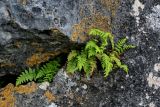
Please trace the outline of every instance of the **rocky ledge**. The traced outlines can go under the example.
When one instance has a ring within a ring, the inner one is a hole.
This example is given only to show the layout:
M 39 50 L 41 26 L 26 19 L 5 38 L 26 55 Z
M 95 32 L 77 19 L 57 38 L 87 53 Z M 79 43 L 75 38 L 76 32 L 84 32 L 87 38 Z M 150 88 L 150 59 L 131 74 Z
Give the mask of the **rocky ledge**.
M 112 32 L 115 36 L 116 40 L 123 36 L 127 36 L 129 42 L 137 46 L 136 49 L 130 51 L 123 56 L 127 59 L 122 60 L 129 66 L 129 75 L 127 75 L 123 72 L 121 70 L 113 72 L 108 78 L 104 79 L 100 72 L 94 74 L 90 81 L 76 75 L 72 76 L 66 74 L 65 67 L 59 71 L 52 83 L 44 83 L 40 84 L 30 83 L 27 85 L 22 85 L 15 88 L 13 84 L 9 84 L 4 88 L 0 90 L 0 103 L 2 107 L 60 107 L 101 107 L 159 107 L 160 103 L 160 17 L 160 0 L 84 0 L 78 0 L 80 1 L 72 0 L 48 0 L 47 2 L 35 0 L 12 0 L 8 1 L 2 0 L 0 2 L 1 7 L 0 8 L 0 16 L 1 20 L 0 35 L 1 53 L 0 62 L 9 58 L 9 62 L 19 63 L 17 65 L 22 66 L 20 62 L 24 59 L 29 59 L 27 55 L 32 56 L 32 53 L 36 51 L 25 38 L 30 38 L 29 41 L 39 41 L 36 37 L 41 38 L 42 43 L 46 43 L 43 38 L 46 37 L 52 37 L 50 33 L 43 32 L 55 27 L 68 36 L 71 41 L 82 42 L 86 40 L 87 36 L 84 36 L 90 28 L 99 28 L 103 30 Z M 15 45 L 9 45 L 14 38 L 23 38 L 18 40 L 23 41 L 22 44 Z M 48 45 L 48 40 L 46 45 L 41 44 L 40 46 L 49 46 L 46 49 L 50 50 L 54 46 Z M 21 47 L 18 52 L 13 46 Z M 67 22 L 59 25 L 62 19 Z M 59 43 L 66 46 L 63 41 L 64 39 Z M 9 72 L 4 70 L 0 70 L 1 74 L 5 74 L 2 71 Z M 5 24 L 10 21 L 15 23 L 10 24 Z M 24 13 L 22 18 L 20 13 Z M 58 38 L 53 35 L 53 39 Z M 8 10 L 12 10 L 11 11 L 7 14 Z M 35 33 L 34 39 L 32 38 Z M 24 16 L 30 14 L 30 16 Z M 15 52 L 17 54 L 11 54 Z M 24 43 L 29 45 L 24 45 Z

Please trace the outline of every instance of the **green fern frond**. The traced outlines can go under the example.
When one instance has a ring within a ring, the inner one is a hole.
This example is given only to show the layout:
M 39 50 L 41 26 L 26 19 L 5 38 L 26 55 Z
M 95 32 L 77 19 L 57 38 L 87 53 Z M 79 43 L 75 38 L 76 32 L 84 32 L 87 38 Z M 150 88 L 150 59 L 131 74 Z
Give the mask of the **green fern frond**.
M 89 50 L 87 49 L 98 47 L 95 41 L 91 40 L 86 44 L 85 49 L 85 50 Z
M 44 78 L 48 78 L 48 80 L 46 79 L 44 81 L 52 82 L 49 80 L 53 79 L 52 77 L 54 76 L 58 70 L 58 69 L 60 66 L 60 64 L 56 61 L 51 61 L 45 65 L 42 66 L 38 71 L 37 76 L 36 74 L 36 79 L 42 78 L 43 81 L 43 77 Z M 52 76 L 51 79 L 49 75 L 53 75 Z
M 75 58 L 69 61 L 67 61 L 67 72 L 72 73 L 73 73 L 78 70 L 77 63 L 77 61 L 78 63 L 77 58 Z
M 111 62 L 115 62 L 118 67 L 122 69 L 127 73 L 128 73 L 128 66 L 124 64 L 121 63 L 120 59 L 119 59 L 115 56 L 113 55 L 109 58 L 113 61 Z
M 96 63 L 96 58 L 92 57 L 88 59 L 88 62 L 90 66 L 90 75 L 92 75 L 94 70 L 97 69 L 97 63 L 96 65 L 97 61 Z
M 26 70 L 23 72 L 22 73 L 16 80 L 16 86 L 27 82 L 35 80 L 36 73 L 34 68 L 33 71 L 30 67 L 29 70 Z
M 124 53 L 126 51 L 130 49 L 132 49 L 136 47 L 133 45 L 128 45 L 126 44 L 127 38 L 122 38 L 124 39 L 120 39 L 116 45 L 115 49 L 116 53 L 117 51 L 119 55 Z
M 116 63 L 119 68 L 121 65 L 121 63 L 120 58 L 119 60 L 116 56 L 112 55 L 110 57 L 111 61 Z
M 109 40 L 112 40 L 111 34 L 108 32 L 105 33 L 105 31 L 103 35 L 99 35 L 100 38 L 102 43 L 101 44 L 101 48 L 104 49 L 105 49 L 105 48 L 108 44 L 107 38 L 108 39 L 109 37 Z
M 107 77 L 112 70 L 113 66 L 114 65 L 110 62 L 108 62 L 107 65 L 104 70 L 105 72 L 104 73 L 104 77 Z
M 93 36 L 104 35 L 104 32 L 98 29 L 91 29 L 89 33 L 89 35 Z
M 67 67 L 67 71 L 73 73 L 76 71 L 81 71 L 83 70 L 87 76 L 87 77 L 91 75 L 96 68 L 97 70 L 97 59 L 100 61 L 102 68 L 104 71 L 104 77 L 107 77 L 112 70 L 117 68 L 121 68 L 122 69 L 127 73 L 128 73 L 128 66 L 122 63 L 120 59 L 121 54 L 128 50 L 128 49 L 135 48 L 135 46 L 131 45 L 126 45 L 127 38 L 120 39 L 117 43 L 116 45 L 114 42 L 114 37 L 111 33 L 107 32 L 104 32 L 98 29 L 91 29 L 90 33 L 88 34 L 92 36 L 91 40 L 88 41 L 85 47 L 85 48 L 80 51 L 73 51 L 69 54 L 68 58 Z M 110 47 L 107 46 L 111 46 L 112 49 L 110 51 Z
M 105 69 L 105 68 L 110 61 L 110 59 L 108 55 L 103 53 L 102 55 L 101 53 L 101 64 L 103 69 Z
M 124 64 L 119 67 L 122 69 L 128 74 L 128 66 Z
M 78 69 L 77 64 L 78 62 L 77 57 L 79 54 L 79 52 L 75 50 L 73 50 L 69 53 L 67 63 L 67 72 L 73 73 Z
M 88 58 L 89 58 L 96 55 L 97 54 L 94 48 L 92 48 L 88 50 Z
M 107 77 L 112 70 L 113 66 L 112 62 L 111 61 L 109 56 L 103 53 L 104 54 L 99 55 L 101 56 L 101 61 L 100 59 L 102 67 L 103 68 L 105 72 L 104 73 L 104 77 Z
M 127 50 L 135 48 L 137 46 L 131 45 L 126 45 L 126 43 L 123 47 L 123 52 L 127 51 Z
M 88 64 L 88 60 L 85 64 L 85 66 L 83 66 L 84 70 L 85 73 L 87 77 L 90 76 L 91 71 L 91 67 L 89 63 Z
M 33 71 L 30 67 L 29 70 L 26 70 L 23 72 L 22 73 L 17 79 L 16 82 L 16 86 L 21 84 L 24 83 L 31 81 L 42 81 L 40 82 L 46 81 L 51 82 L 54 76 L 58 70 L 60 66 L 59 62 L 55 60 L 53 61 L 51 61 L 45 65 L 42 66 L 42 67 L 35 70 L 34 68 Z
M 119 47 L 124 47 L 122 46 L 126 43 L 127 39 L 128 38 L 123 38 L 119 40 L 116 45 L 117 49 Z
M 85 50 L 95 49 L 96 54 L 97 53 L 101 53 L 102 51 L 96 43 L 95 41 L 91 40 L 86 44 Z
M 72 50 L 69 54 L 68 57 L 68 61 L 69 61 L 76 57 L 78 53 L 77 52 L 76 50 Z
M 87 56 L 83 50 L 80 55 L 77 56 L 77 66 L 79 71 L 83 70 L 82 69 L 82 67 L 84 67 L 86 63 L 87 59 Z
M 109 39 L 111 43 L 111 45 L 113 51 L 115 46 L 113 45 L 115 45 L 114 40 L 114 36 L 112 34 L 108 34 Z

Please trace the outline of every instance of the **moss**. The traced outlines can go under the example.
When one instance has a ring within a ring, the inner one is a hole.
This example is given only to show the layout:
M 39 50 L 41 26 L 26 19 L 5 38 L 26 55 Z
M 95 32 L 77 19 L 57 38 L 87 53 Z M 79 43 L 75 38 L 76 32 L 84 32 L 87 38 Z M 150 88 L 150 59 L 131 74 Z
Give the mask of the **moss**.
M 18 93 L 23 94 L 29 94 L 36 91 L 37 89 L 37 85 L 33 82 L 31 83 L 30 83 L 27 85 L 21 85 L 17 87 L 15 87 L 15 91 Z
M 48 100 L 49 102 L 54 101 L 55 101 L 56 97 L 49 91 L 47 90 L 44 94 L 44 95 Z
M 16 100 L 14 96 L 13 95 L 14 89 L 14 85 L 12 84 L 8 84 L 7 86 L 0 91 L 0 107 L 15 107 L 15 106 L 14 103 L 15 105 L 15 100 Z

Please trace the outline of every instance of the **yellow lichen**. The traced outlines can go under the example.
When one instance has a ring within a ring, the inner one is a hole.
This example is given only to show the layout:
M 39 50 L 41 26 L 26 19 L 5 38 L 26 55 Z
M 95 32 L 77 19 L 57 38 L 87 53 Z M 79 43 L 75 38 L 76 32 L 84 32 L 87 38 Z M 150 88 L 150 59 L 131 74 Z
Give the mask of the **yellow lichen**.
M 30 67 L 34 66 L 35 65 L 39 65 L 40 63 L 48 61 L 50 57 L 51 57 L 58 54 L 59 53 L 49 52 L 47 53 L 38 53 L 34 54 L 30 57 L 27 59 L 26 64 Z
M 22 47 L 22 43 L 20 41 L 16 41 L 14 45 L 18 48 L 21 48 Z
M 14 85 L 12 84 L 8 84 L 6 87 L 1 90 L 0 91 L 0 107 L 15 107 L 14 103 L 15 105 L 15 97 L 13 95 L 14 89 Z
M 55 53 L 55 51 L 51 52 L 53 51 L 42 53 L 36 53 L 31 56 L 32 57 L 27 58 L 26 63 L 27 66 L 32 67 L 32 66 L 41 64 L 42 62 L 46 62 L 47 61 L 52 57 L 54 57 L 64 52 L 65 52 L 69 51 L 67 49 L 63 49 L 63 50 L 56 51 Z
M 13 63 L 0 63 L 0 67 L 14 67 L 17 66 Z
M 83 18 L 80 23 L 74 25 L 73 28 L 73 32 L 71 36 L 71 40 L 74 41 L 78 41 L 83 42 L 87 40 L 88 38 L 87 33 L 88 33 L 90 29 L 95 28 L 97 28 L 103 31 L 111 31 L 110 22 L 110 18 L 106 16 L 104 16 L 99 13 L 96 14 L 95 14 L 92 16 L 87 18 Z
M 51 92 L 47 90 L 44 94 L 44 95 L 48 100 L 50 102 L 55 100 L 56 98 Z
M 30 83 L 27 85 L 21 85 L 17 87 L 15 87 L 15 91 L 18 93 L 23 94 L 29 94 L 36 91 L 37 89 L 37 85 L 33 82 L 31 83 Z
M 14 87 L 14 85 L 10 83 L 11 84 L 9 84 L 5 87 L 0 90 L 0 107 L 15 107 L 15 103 L 16 99 L 14 95 L 15 91 L 16 93 L 25 94 L 29 94 L 36 91 L 37 89 L 37 85 L 33 82 L 31 83 L 30 83 L 26 85 L 21 85 L 17 87 Z
M 19 3 L 23 4 L 21 5 L 26 5 L 27 4 L 27 0 L 19 0 Z
M 104 6 L 111 12 L 112 16 L 113 17 L 114 17 L 118 8 L 120 4 L 120 0 L 100 0 L 100 3 Z
M 98 2 L 102 4 L 101 5 L 107 9 L 111 14 L 111 16 L 106 16 L 98 12 L 97 10 L 92 3 L 93 3 L 93 0 L 89 0 L 85 6 L 81 7 L 80 8 L 80 16 L 82 17 L 81 21 L 73 26 L 73 31 L 71 36 L 71 40 L 74 41 L 76 41 L 85 42 L 88 38 L 87 34 L 89 30 L 93 28 L 97 28 L 103 31 L 107 31 L 111 32 L 111 17 L 112 19 L 115 15 L 120 3 L 120 0 L 101 0 Z M 86 8 L 88 12 L 89 10 L 90 15 L 86 16 Z M 87 8 L 85 7 L 86 5 L 87 7 Z

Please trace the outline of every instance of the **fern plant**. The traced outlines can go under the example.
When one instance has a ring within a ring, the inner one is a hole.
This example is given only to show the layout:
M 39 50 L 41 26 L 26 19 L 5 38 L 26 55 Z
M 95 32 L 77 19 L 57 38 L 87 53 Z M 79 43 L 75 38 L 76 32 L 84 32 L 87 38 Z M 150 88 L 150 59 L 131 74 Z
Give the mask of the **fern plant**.
M 57 72 L 60 66 L 59 62 L 56 60 L 52 60 L 54 61 L 51 61 L 45 65 L 44 65 L 41 67 L 36 69 L 32 69 L 30 68 L 27 70 L 26 70 L 23 72 L 22 73 L 16 80 L 16 86 L 17 86 L 24 83 L 31 81 L 35 81 L 42 82 L 46 81 L 51 82 L 53 78 Z
M 67 71 L 71 73 L 73 73 L 77 71 L 84 71 L 86 75 L 87 76 L 91 76 L 93 72 L 97 69 L 97 64 L 96 64 L 98 60 L 101 62 L 102 69 L 104 70 L 104 77 L 107 77 L 111 71 L 115 68 L 119 68 L 123 69 L 127 74 L 128 72 L 128 66 L 122 63 L 120 59 L 120 57 L 123 53 L 132 48 L 135 48 L 135 46 L 126 44 L 127 39 L 126 38 L 120 39 L 115 45 L 114 41 L 114 37 L 111 33 L 100 31 L 102 30 L 94 29 L 90 29 L 92 30 L 88 34 L 92 37 L 91 38 L 87 43 L 85 47 L 81 50 L 73 50 L 69 53 L 68 57 L 67 66 Z

